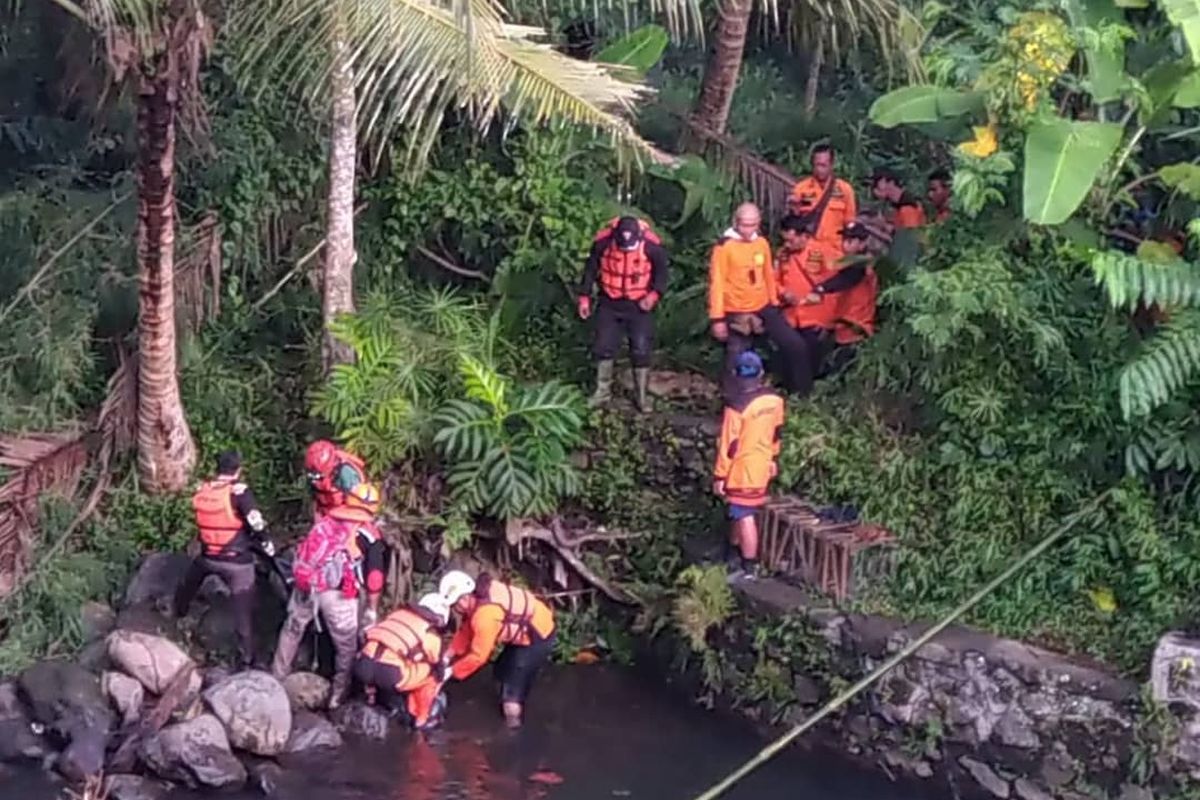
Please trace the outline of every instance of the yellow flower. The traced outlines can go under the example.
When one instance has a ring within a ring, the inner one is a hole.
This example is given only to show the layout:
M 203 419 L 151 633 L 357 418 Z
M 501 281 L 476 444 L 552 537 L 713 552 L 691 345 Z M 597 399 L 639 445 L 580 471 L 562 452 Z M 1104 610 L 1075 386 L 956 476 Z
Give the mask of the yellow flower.
M 997 130 L 994 124 L 990 123 L 985 126 L 973 126 L 974 139 L 958 144 L 959 152 L 979 158 L 986 158 L 995 153 L 998 148 Z
M 1094 590 L 1088 590 L 1087 592 L 1096 608 L 1103 613 L 1110 614 L 1115 611 L 1117 607 L 1117 603 L 1114 595 L 1110 588 L 1102 586 Z

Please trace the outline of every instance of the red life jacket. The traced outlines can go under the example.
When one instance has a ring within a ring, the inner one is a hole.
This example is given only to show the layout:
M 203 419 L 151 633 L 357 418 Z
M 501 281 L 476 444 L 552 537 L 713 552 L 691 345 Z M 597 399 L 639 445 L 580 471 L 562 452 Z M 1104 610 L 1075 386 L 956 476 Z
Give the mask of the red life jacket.
M 643 237 L 635 249 L 628 251 L 621 250 L 612 237 L 619 219 L 614 218 L 595 235 L 594 242 L 608 238 L 610 242 L 601 256 L 599 275 L 600 286 L 605 295 L 614 300 L 627 299 L 635 301 L 642 299 L 650 292 L 652 273 L 652 264 L 645 252 L 646 243 L 661 244 L 661 240 L 645 221 L 639 221 Z
M 368 629 L 365 634 L 366 644 L 362 652 L 369 653 L 373 650 L 370 643 L 375 642 L 386 651 L 374 657 L 381 662 L 396 665 L 397 658 L 417 663 L 435 663 L 440 660 L 442 653 L 442 639 L 433 629 L 432 624 L 411 609 L 402 608 L 389 615 L 382 621 Z
M 328 513 L 333 509 L 345 503 L 346 497 L 345 493 L 336 487 L 333 481 L 335 476 L 342 466 L 347 465 L 353 467 L 358 473 L 362 482 L 366 480 L 365 464 L 363 460 L 352 454 L 339 449 L 337 453 L 337 460 L 328 473 L 311 482 L 315 501 L 318 511 L 323 514 Z
M 233 482 L 229 480 L 212 480 L 202 483 L 193 496 L 192 503 L 200 539 L 206 555 L 214 556 L 222 554 L 241 532 L 245 524 L 234 507 L 232 498 Z

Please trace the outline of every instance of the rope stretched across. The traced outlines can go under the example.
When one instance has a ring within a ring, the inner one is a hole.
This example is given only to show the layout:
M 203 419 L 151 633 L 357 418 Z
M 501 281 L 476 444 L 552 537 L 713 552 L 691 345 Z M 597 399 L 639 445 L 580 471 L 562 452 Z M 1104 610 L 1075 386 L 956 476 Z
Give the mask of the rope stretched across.
M 737 782 L 766 762 L 797 738 L 873 684 L 931 640 L 1046 550 L 1100 504 L 1109 493 L 1104 492 L 1070 517 L 1057 529 L 1010 566 L 963 602 L 937 623 L 873 671 L 832 699 L 819 710 L 766 747 L 740 767 L 699 796 L 694 800 L 714 800 L 726 792 Z

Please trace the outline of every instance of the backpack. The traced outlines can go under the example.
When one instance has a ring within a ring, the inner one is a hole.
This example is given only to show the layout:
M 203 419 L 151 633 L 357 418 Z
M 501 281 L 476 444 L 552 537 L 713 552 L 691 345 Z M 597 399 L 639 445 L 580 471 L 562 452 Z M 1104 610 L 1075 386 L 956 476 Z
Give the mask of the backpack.
M 353 533 L 350 527 L 341 521 L 324 516 L 310 531 L 297 547 L 293 567 L 296 588 L 302 592 L 321 592 L 342 587 L 347 578 L 353 580 L 352 561 L 348 548 L 348 537 Z

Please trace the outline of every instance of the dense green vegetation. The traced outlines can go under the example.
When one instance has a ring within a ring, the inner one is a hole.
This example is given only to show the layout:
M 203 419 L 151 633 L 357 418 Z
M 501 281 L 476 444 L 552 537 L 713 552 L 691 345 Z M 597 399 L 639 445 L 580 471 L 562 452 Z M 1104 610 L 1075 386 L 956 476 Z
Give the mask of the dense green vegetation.
M 425 169 L 409 170 L 413 130 L 367 139 L 359 175 L 355 273 L 358 313 L 329 327 L 356 358 L 324 373 L 320 292 L 330 125 L 302 96 L 247 83 L 234 38 L 220 36 L 201 76 L 208 124 L 178 144 L 176 288 L 182 402 L 203 470 L 221 448 L 237 447 L 282 532 L 303 506 L 298 458 L 308 437 L 331 431 L 379 466 L 393 465 L 389 502 L 417 548 L 439 557 L 510 517 L 584 512 L 612 526 L 651 534 L 587 554 L 589 567 L 646 598 L 659 623 L 703 617 L 702 573 L 684 572 L 683 539 L 716 535 L 722 520 L 704 485 L 652 485 L 651 445 L 673 452 L 662 421 L 585 413 L 579 388 L 589 379 L 586 328 L 575 318 L 571 290 L 595 229 L 623 208 L 651 218 L 673 252 L 673 288 L 658 309 L 660 366 L 707 371 L 718 361 L 703 312 L 708 249 L 763 159 L 802 175 L 810 145 L 828 140 L 840 151 L 838 169 L 867 199 L 863 180 L 875 166 L 898 168 L 916 192 L 934 167 L 955 170 L 955 217 L 929 233 L 919 261 L 897 258 L 885 272 L 881 333 L 862 348 L 854 365 L 790 406 L 779 490 L 855 507 L 899 534 L 903 553 L 895 579 L 864 594 L 863 605 L 913 617 L 940 614 L 1073 513 L 1103 498 L 1066 543 L 977 610 L 972 622 L 1141 670 L 1155 636 L 1199 614 L 1200 542 L 1194 475 L 1200 467 L 1196 243 L 1200 87 L 1197 32 L 1179 4 L 984 2 L 965 5 L 875 3 L 875 22 L 839 40 L 818 78 L 815 113 L 804 110 L 812 52 L 788 49 L 783 31 L 752 36 L 724 139 L 672 166 L 629 163 L 629 149 L 580 128 L 528 125 L 478 134 L 468 113 L 441 118 Z M 47 465 L 16 452 L 25 434 L 90 432 L 136 342 L 138 268 L 134 244 L 136 136 L 130 91 L 104 90 L 89 61 L 86 30 L 50 47 L 43 40 L 66 19 L 31 2 L 0 33 L 0 78 L 12 98 L 0 111 L 0 412 L 8 479 Z M 129 413 L 103 435 L 113 442 L 111 464 L 92 443 L 20 506 L 41 508 L 35 529 L 17 521 L 10 497 L 0 519 L 0 570 L 20 583 L 1 604 L 0 673 L 35 654 L 64 651 L 77 642 L 79 601 L 112 593 L 139 550 L 181 546 L 190 533 L 185 499 L 144 494 L 132 461 Z M 674 152 L 707 72 L 701 47 L 684 37 L 657 63 L 635 64 L 659 91 L 637 117 L 642 136 Z M 553 41 L 586 58 L 580 30 L 608 44 L 626 33 L 620 12 L 592 21 L 538 7 L 517 17 L 549 28 Z M 594 605 L 565 623 L 564 657 L 606 625 Z M 569 458 L 583 443 L 610 456 L 582 471 Z M 105 475 L 97 512 L 73 527 L 70 521 Z M 755 691 L 773 692 L 765 671 Z

